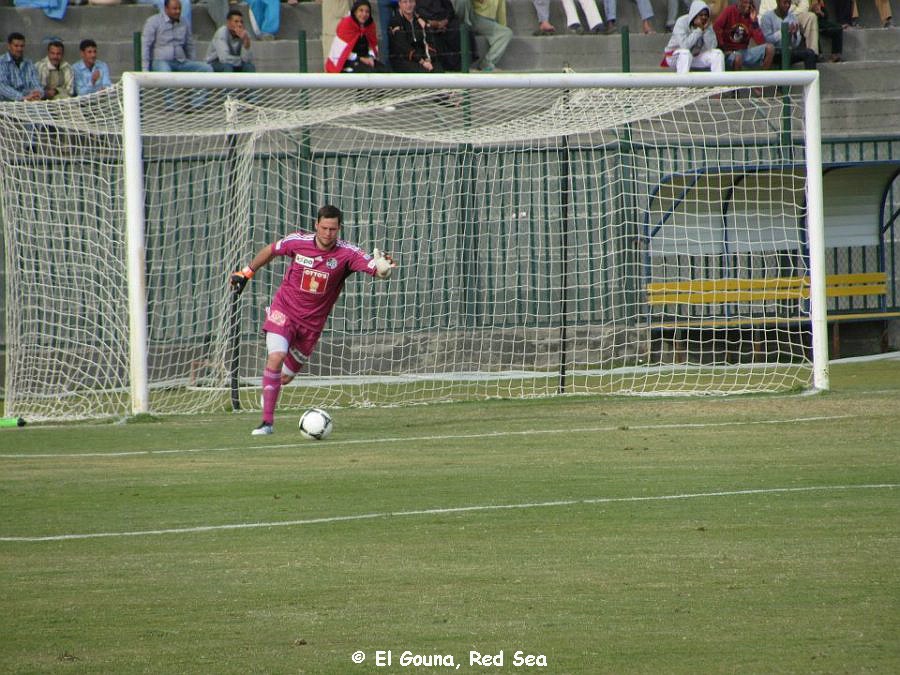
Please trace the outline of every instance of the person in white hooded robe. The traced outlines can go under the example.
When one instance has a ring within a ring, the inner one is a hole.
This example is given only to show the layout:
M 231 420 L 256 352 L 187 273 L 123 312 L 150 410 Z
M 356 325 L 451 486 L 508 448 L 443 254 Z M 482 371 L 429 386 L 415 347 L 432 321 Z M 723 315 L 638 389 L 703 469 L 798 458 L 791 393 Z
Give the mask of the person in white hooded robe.
M 666 47 L 661 66 L 675 69 L 678 74 L 688 73 L 692 69 L 708 69 L 713 72 L 720 72 L 724 70 L 725 64 L 724 54 L 718 47 L 717 39 L 710 20 L 710 10 L 707 4 L 701 0 L 695 0 L 691 3 L 688 13 L 678 18 L 674 26 L 671 37 Z

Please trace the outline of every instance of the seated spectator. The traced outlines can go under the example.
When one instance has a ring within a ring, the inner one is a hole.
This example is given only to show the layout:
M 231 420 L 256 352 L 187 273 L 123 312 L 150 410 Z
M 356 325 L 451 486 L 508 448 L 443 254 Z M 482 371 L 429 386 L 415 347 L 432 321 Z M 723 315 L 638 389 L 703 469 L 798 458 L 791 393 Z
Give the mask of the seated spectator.
M 164 0 L 164 13 L 149 17 L 143 26 L 142 41 L 142 66 L 145 71 L 170 72 L 212 72 L 212 68 L 207 63 L 195 60 L 195 46 L 190 28 L 180 17 L 182 8 L 181 0 Z
M 513 32 L 506 24 L 506 9 L 505 0 L 454 0 L 454 5 L 461 22 L 465 23 L 475 35 L 479 35 L 485 38 L 488 44 L 488 51 L 480 60 L 476 67 L 483 72 L 492 72 L 498 69 L 496 64 L 503 56 L 513 36 Z
M 650 0 L 635 0 L 639 14 L 642 20 L 642 32 L 645 34 L 655 34 L 656 32 L 652 25 L 651 21 L 654 17 L 654 13 L 651 5 Z M 604 0 L 604 10 L 607 22 L 607 33 L 615 32 L 617 28 L 617 0 Z
M 164 0 L 164 13 L 149 17 L 143 26 L 142 41 L 142 66 L 144 71 L 169 72 L 212 72 L 212 68 L 208 63 L 195 60 L 195 46 L 189 26 L 180 20 L 181 10 L 181 0 Z M 204 104 L 206 92 L 199 89 L 195 92 L 192 102 L 192 108 L 198 108 Z M 171 91 L 166 93 L 166 106 L 173 110 L 174 103 Z
M 54 39 L 47 44 L 47 55 L 35 64 L 38 73 L 40 84 L 44 91 L 44 99 L 49 100 L 57 100 L 70 97 L 74 94 L 74 76 L 72 66 L 64 61 L 64 45 L 60 40 Z
M 43 98 L 44 92 L 41 86 L 37 70 L 32 62 L 24 57 L 25 43 L 25 37 L 21 33 L 13 32 L 7 36 L 7 53 L 0 57 L 0 101 L 37 101 Z
M 437 57 L 437 51 L 427 40 L 427 22 L 415 12 L 416 0 L 398 0 L 398 10 L 393 16 L 389 25 L 389 49 L 391 66 L 395 72 L 412 72 L 416 73 L 435 72 L 442 72 L 443 69 Z
M 605 26 L 595 0 L 577 0 L 582 10 L 587 25 L 582 25 L 576 5 L 574 0 L 562 0 L 568 30 L 580 34 L 601 34 L 605 33 Z
M 228 11 L 225 25 L 221 26 L 214 34 L 207 51 L 206 60 L 215 72 L 256 72 L 252 54 L 250 37 L 244 25 L 243 16 L 239 9 L 232 9 Z
M 666 47 L 664 57 L 661 65 L 675 69 L 678 74 L 688 73 L 692 69 L 708 69 L 713 72 L 724 72 L 725 61 L 723 52 L 717 48 L 717 39 L 711 23 L 709 7 L 701 0 L 694 0 L 687 14 L 680 17 L 676 20 L 671 37 Z
M 189 32 L 192 32 L 192 7 L 191 0 L 182 0 L 182 9 L 180 17 L 180 21 L 185 23 L 188 27 Z M 165 14 L 165 0 L 135 0 L 139 4 L 151 4 L 157 7 L 161 14 Z
M 105 88 L 112 86 L 108 65 L 104 62 L 97 59 L 98 50 L 96 42 L 91 39 L 83 39 L 79 46 L 82 59 L 73 66 L 75 78 L 75 87 L 76 95 L 83 96 L 98 92 Z
M 812 12 L 816 15 L 820 42 L 823 35 L 831 40 L 831 55 L 829 60 L 832 62 L 841 62 L 843 59 L 842 55 L 843 39 L 843 27 L 840 23 L 830 20 L 825 4 L 823 0 L 813 0 L 810 7 Z M 818 44 L 814 50 L 818 53 L 820 63 L 824 60 L 821 54 L 821 48 Z
M 536 36 L 549 35 L 556 35 L 556 29 L 549 20 L 550 12 L 550 0 L 531 0 L 537 15 L 538 23 L 538 27 L 533 34 Z
M 280 15 L 281 7 L 280 0 L 247 0 L 250 24 L 253 31 L 261 40 L 273 40 L 275 36 L 280 30 Z
M 461 50 L 459 21 L 451 0 L 416 0 L 416 13 L 426 21 L 428 42 L 436 48 L 439 61 L 446 71 L 461 71 Z
M 767 69 L 771 67 L 775 51 L 774 45 L 767 42 L 757 22 L 757 13 L 753 0 L 737 0 L 736 4 L 726 7 L 714 22 L 714 28 L 719 46 L 725 54 L 726 66 L 734 70 L 740 70 L 745 66 Z M 751 46 L 751 40 L 757 44 Z
M 371 6 L 369 0 L 356 0 L 351 8 L 351 12 L 338 23 L 325 68 L 327 72 L 336 73 L 345 72 L 360 73 L 387 72 L 387 68 L 378 59 L 378 41 L 376 27 L 371 15 Z
M 784 23 L 788 26 L 788 33 L 791 64 L 802 61 L 805 69 L 816 69 L 817 55 L 810 49 L 805 44 L 799 22 L 792 10 L 792 0 L 777 0 L 776 8 L 762 17 L 760 27 L 764 34 L 767 41 L 774 46 L 780 59 L 780 48 L 782 35 L 781 28 Z
M 810 0 L 791 0 L 791 11 L 800 27 L 800 32 L 805 40 L 806 47 L 818 54 L 819 48 L 819 40 L 818 17 L 810 9 Z M 763 18 L 777 7 L 778 0 L 759 0 L 759 19 L 761 25 Z

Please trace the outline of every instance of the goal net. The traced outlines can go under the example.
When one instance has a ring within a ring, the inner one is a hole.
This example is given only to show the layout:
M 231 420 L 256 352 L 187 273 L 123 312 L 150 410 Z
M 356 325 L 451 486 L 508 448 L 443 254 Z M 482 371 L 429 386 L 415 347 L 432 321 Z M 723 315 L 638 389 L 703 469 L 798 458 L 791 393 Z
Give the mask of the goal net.
M 343 238 L 369 251 L 377 247 L 392 253 L 401 266 L 387 283 L 359 274 L 349 279 L 308 367 L 282 394 L 280 407 L 406 404 L 482 398 L 592 393 L 650 395 L 774 392 L 810 387 L 823 356 L 815 321 L 821 216 L 817 177 L 818 128 L 811 129 L 805 100 L 812 75 L 787 73 L 723 80 L 721 76 L 414 76 L 126 75 L 123 83 L 97 95 L 60 102 L 0 104 L 0 204 L 5 244 L 7 347 L 5 412 L 38 420 L 257 408 L 265 346 L 260 331 L 265 307 L 283 277 L 284 261 L 276 257 L 237 298 L 228 290 L 227 278 L 265 244 L 297 230 L 310 231 L 319 206 L 333 203 L 344 212 Z

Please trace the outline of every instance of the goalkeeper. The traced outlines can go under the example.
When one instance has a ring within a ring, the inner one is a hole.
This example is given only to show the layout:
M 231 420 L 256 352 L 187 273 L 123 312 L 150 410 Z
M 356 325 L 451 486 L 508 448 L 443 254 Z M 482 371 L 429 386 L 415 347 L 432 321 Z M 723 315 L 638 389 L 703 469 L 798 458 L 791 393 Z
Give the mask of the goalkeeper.
M 346 278 L 354 272 L 363 272 L 379 278 L 388 278 L 396 265 L 389 255 L 383 255 L 376 248 L 371 256 L 339 238 L 342 216 L 341 211 L 331 204 L 319 209 L 313 233 L 294 232 L 272 244 L 264 246 L 247 266 L 231 275 L 230 282 L 234 291 L 239 294 L 257 271 L 277 256 L 290 256 L 291 260 L 270 306 L 265 309 L 267 315 L 263 328 L 266 337 L 267 357 L 262 379 L 263 412 L 261 425 L 252 431 L 252 435 L 268 435 L 274 432 L 274 412 L 281 387 L 291 381 L 311 355 L 329 315 L 341 292 Z

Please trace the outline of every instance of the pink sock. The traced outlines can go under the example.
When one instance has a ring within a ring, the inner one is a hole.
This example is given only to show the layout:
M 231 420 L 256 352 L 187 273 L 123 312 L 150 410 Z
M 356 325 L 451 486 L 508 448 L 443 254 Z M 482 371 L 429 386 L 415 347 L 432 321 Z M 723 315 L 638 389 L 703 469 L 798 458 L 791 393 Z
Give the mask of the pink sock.
M 281 386 L 281 372 L 269 370 L 267 367 L 264 371 L 262 381 L 263 395 L 263 412 L 262 416 L 263 422 L 270 424 L 274 424 L 274 413 Z

